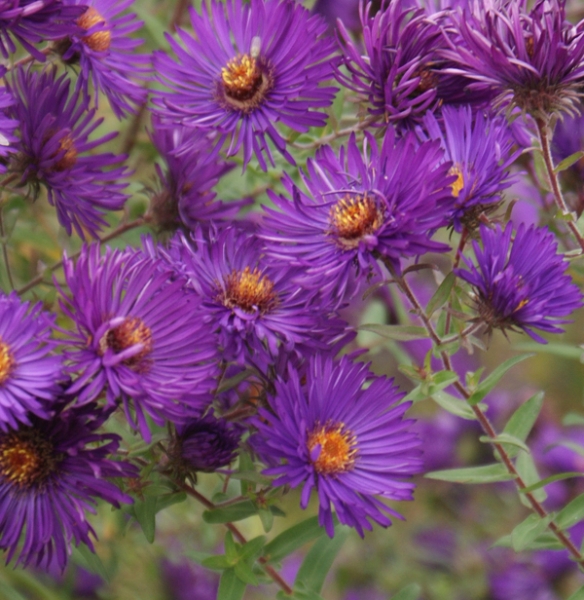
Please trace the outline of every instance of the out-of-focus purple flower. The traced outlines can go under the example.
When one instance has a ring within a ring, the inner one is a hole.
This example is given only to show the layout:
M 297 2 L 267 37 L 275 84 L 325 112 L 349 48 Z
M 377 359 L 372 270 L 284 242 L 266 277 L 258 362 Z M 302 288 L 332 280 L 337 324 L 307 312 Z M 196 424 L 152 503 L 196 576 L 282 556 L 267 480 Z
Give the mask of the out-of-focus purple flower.
M 451 570 L 456 558 L 457 544 L 457 535 L 455 530 L 443 527 L 432 527 L 434 528 L 424 530 L 415 535 L 415 543 L 419 550 L 415 553 L 420 555 L 420 562 L 432 568 L 444 568 L 449 571 Z M 429 443 L 428 448 L 433 447 Z
M 153 124 L 152 140 L 167 165 L 167 170 L 156 166 L 161 188 L 152 198 L 150 212 L 155 223 L 162 229 L 174 230 L 182 226 L 193 230 L 198 225 L 212 221 L 233 219 L 241 207 L 249 202 L 243 201 L 226 203 L 214 200 L 216 195 L 212 189 L 221 177 L 232 169 L 234 165 L 218 159 L 208 158 L 208 145 L 213 141 L 206 138 L 201 131 L 177 125 L 168 125 L 155 118 Z M 199 144 L 193 143 L 193 138 L 199 138 Z
M 163 262 L 146 256 L 140 251 L 112 251 L 109 247 L 101 257 L 99 244 L 83 248 L 76 262 L 66 258 L 64 262 L 65 281 L 70 291 L 61 301 L 62 310 L 74 322 L 75 330 L 67 332 L 69 341 L 76 348 L 65 352 L 69 372 L 79 374 L 70 389 L 71 393 L 80 393 L 80 403 L 95 399 L 105 389 L 107 404 L 114 405 L 119 399 L 123 402 L 128 420 L 133 427 L 138 427 L 145 438 L 149 437 L 146 413 L 159 425 L 166 419 L 179 422 L 201 410 L 201 405 L 208 403 L 207 394 L 214 385 L 217 352 L 215 338 L 203 324 L 200 315 L 200 302 L 195 294 L 185 289 L 185 280 L 166 267 Z M 132 399 L 136 419 L 131 416 L 130 405 Z
M 0 297 L 0 430 L 17 429 L 19 422 L 29 426 L 31 414 L 48 419 L 52 411 L 51 403 L 62 390 L 58 384 L 63 378 L 62 357 L 50 355 L 55 343 L 49 339 L 54 319 L 43 311 L 40 303 L 31 307 L 29 302 L 21 302 L 16 293 Z
M 528 564 L 511 561 L 504 564 L 501 569 L 490 573 L 489 578 L 490 592 L 492 600 L 559 600 L 559 596 L 555 593 L 545 575 L 536 567 Z
M 301 507 L 306 509 L 313 489 L 317 493 L 319 501 L 319 521 L 331 538 L 334 533 L 333 508 L 340 522 L 355 528 L 362 537 L 364 529 L 372 529 L 370 520 L 386 527 L 392 523 L 388 515 L 400 518 L 398 514 L 375 496 L 396 500 L 411 500 L 414 484 L 407 480 L 421 469 L 419 438 L 408 430 L 412 421 L 402 419 L 409 403 L 397 404 L 403 396 L 389 379 L 372 375 L 366 364 L 353 363 L 345 356 L 339 361 L 317 355 L 310 360 L 305 373 L 306 381 L 302 381 L 297 371 L 290 366 L 287 381 L 280 379 L 275 383 L 275 394 L 268 398 L 270 408 L 261 408 L 255 422 L 258 431 L 250 442 L 269 467 L 263 473 L 275 476 L 274 485 L 302 486 Z M 371 384 L 363 390 L 364 383 Z
M 454 33 L 448 36 L 450 48 L 440 54 L 457 65 L 448 71 L 469 78 L 471 90 L 492 90 L 498 93 L 497 106 L 515 105 L 538 119 L 547 120 L 551 114 L 559 112 L 576 113 L 580 102 L 581 88 L 584 78 L 584 21 L 576 26 L 566 20 L 565 0 L 540 0 L 529 10 L 524 0 L 514 2 L 476 0 L 466 9 L 453 13 Z
M 57 414 L 48 421 L 31 416 L 31 424 L 0 433 L 0 548 L 7 551 L 7 562 L 17 555 L 16 564 L 44 566 L 54 563 L 62 570 L 66 567 L 72 544 L 84 543 L 93 551 L 92 537 L 95 533 L 86 518 L 86 512 L 95 513 L 96 498 L 102 499 L 119 508 L 121 502 L 131 502 L 131 498 L 121 492 L 109 478 L 137 476 L 137 470 L 127 463 L 114 461 L 107 457 L 118 449 L 119 437 L 113 434 L 95 433 L 108 416 L 91 404 L 64 410 L 62 402 Z
M 484 323 L 489 331 L 493 329 L 524 331 L 536 341 L 542 343 L 547 343 L 534 329 L 552 333 L 564 331 L 557 325 L 569 322 L 565 317 L 582 305 L 582 294 L 566 272 L 569 263 L 558 254 L 555 238 L 547 229 L 520 225 L 512 242 L 512 225 L 508 224 L 503 232 L 499 226 L 492 230 L 481 224 L 480 233 L 484 249 L 474 240 L 473 247 L 477 262 L 477 266 L 464 256 L 469 270 L 457 269 L 456 274 L 473 286 L 478 314 L 477 319 Z
M 210 128 L 218 131 L 217 147 L 228 144 L 227 155 L 233 155 L 243 148 L 244 167 L 255 153 L 263 170 L 267 168 L 266 159 L 273 164 L 268 138 L 289 162 L 295 163 L 286 149 L 286 142 L 274 125 L 280 122 L 296 131 L 304 132 L 315 126 L 324 126 L 327 114 L 314 109 L 330 106 L 337 88 L 320 86 L 325 81 L 332 78 L 331 54 L 335 47 L 334 41 L 326 34 L 326 23 L 319 16 L 313 15 L 293 0 L 251 0 L 250 4 L 237 0 L 229 0 L 225 3 L 213 0 L 204 6 L 201 16 L 191 9 L 191 17 L 195 38 L 182 30 L 178 30 L 179 41 L 169 38 L 171 46 L 177 56 L 178 62 L 160 52 L 154 54 L 154 61 L 157 72 L 166 79 L 171 90 L 158 92 L 154 101 L 162 115 L 190 127 Z
M 303 181 L 310 195 L 297 188 L 290 177 L 284 177 L 284 184 L 293 201 L 270 192 L 270 197 L 278 209 L 265 208 L 267 215 L 261 235 L 267 242 L 270 255 L 302 266 L 318 288 L 332 291 L 340 304 L 347 295 L 355 269 L 362 280 L 380 274 L 378 259 L 386 260 L 399 270 L 401 257 L 417 257 L 427 252 L 448 250 L 448 246 L 431 240 L 434 231 L 447 223 L 447 204 L 451 201 L 450 184 L 456 179 L 448 174 L 449 164 L 442 161 L 443 154 L 437 142 L 419 143 L 412 133 L 396 141 L 393 129 L 389 127 L 380 150 L 375 138 L 366 132 L 362 151 L 353 136 L 337 155 L 329 146 L 320 149 L 314 160 L 309 159 Z
M 8 114 L 9 109 L 14 103 L 14 99 L 11 94 L 4 86 L 0 86 L 0 173 L 6 172 L 6 165 L 10 155 L 17 151 L 17 147 L 19 139 L 15 132 L 19 124 L 16 119 L 11 118 Z M 5 76 L 5 69 L 0 66 L 0 76 Z
M 11 85 L 16 102 L 8 110 L 8 115 L 20 122 L 20 141 L 17 152 L 10 161 L 8 169 L 19 176 L 21 186 L 27 185 L 36 196 L 41 184 L 47 188 L 49 202 L 56 207 L 58 220 L 70 236 L 73 228 L 84 239 L 88 233 L 96 238 L 101 227 L 107 225 L 102 211 L 120 210 L 128 197 L 121 191 L 128 185 L 122 181 L 130 174 L 121 164 L 125 157 L 108 153 L 84 154 L 115 137 L 117 133 L 113 132 L 90 142 L 89 137 L 104 119 L 94 119 L 96 110 L 88 108 L 87 100 L 82 99 L 76 90 L 69 94 L 70 83 L 66 75 L 56 79 L 56 72 L 53 68 L 43 72 L 18 69 Z
M 334 29 L 337 25 L 337 19 L 340 19 L 348 30 L 354 31 L 358 31 L 361 26 L 359 15 L 359 0 L 317 0 L 313 8 L 313 12 L 322 16 L 328 22 L 330 27 Z
M 555 128 L 553 138 L 553 149 L 554 159 L 559 162 L 578 152 L 584 150 L 584 115 L 579 115 L 574 117 L 568 117 L 558 122 Z M 578 205 L 575 207 L 579 215 L 584 209 L 584 156 L 567 169 L 562 172 L 562 182 L 564 186 L 574 192 L 577 196 Z
M 77 19 L 78 32 L 62 39 L 55 46 L 55 50 L 66 64 L 79 64 L 79 85 L 89 95 L 89 84 L 93 83 L 94 93 L 94 100 L 97 105 L 98 92 L 104 93 L 117 117 L 122 118 L 128 113 L 132 113 L 146 101 L 147 91 L 134 79 L 146 79 L 151 71 L 149 56 L 134 51 L 143 41 L 130 36 L 143 25 L 132 12 L 119 15 L 133 4 L 133 0 L 65 0 L 66 4 L 87 9 Z
M 219 581 L 219 576 L 209 571 L 198 565 L 183 560 L 179 562 L 173 562 L 165 558 L 161 561 L 162 575 L 162 579 L 170 593 L 171 600 L 216 600 Z
M 459 232 L 464 228 L 474 231 L 478 226 L 478 218 L 481 213 L 487 213 L 497 208 L 501 200 L 501 192 L 512 184 L 513 180 L 508 171 L 510 166 L 518 156 L 518 152 L 512 152 L 513 140 L 509 133 L 507 124 L 501 119 L 488 119 L 481 111 L 474 115 L 469 105 L 458 108 L 446 106 L 442 111 L 442 128 L 433 114 L 427 114 L 424 120 L 424 127 L 430 138 L 439 140 L 445 152 L 445 159 L 453 164 L 449 172 L 457 177 L 451 187 L 454 200 L 450 215 L 454 229 Z

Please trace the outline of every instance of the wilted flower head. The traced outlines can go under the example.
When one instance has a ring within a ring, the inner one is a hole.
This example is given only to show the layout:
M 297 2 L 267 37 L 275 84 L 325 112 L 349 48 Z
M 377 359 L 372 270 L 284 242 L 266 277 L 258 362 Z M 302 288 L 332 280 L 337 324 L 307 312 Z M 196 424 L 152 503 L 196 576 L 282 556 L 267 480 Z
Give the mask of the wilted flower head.
M 398 514 L 375 496 L 396 500 L 411 500 L 414 486 L 409 480 L 421 467 L 418 437 L 407 429 L 413 422 L 402 418 L 410 404 L 398 402 L 403 396 L 389 379 L 372 375 L 365 364 L 353 363 L 345 356 L 339 361 L 317 355 L 310 359 L 304 378 L 291 366 L 286 380 L 279 379 L 275 384 L 275 394 L 269 397 L 269 408 L 261 409 L 255 422 L 258 432 L 250 441 L 269 468 L 263 473 L 275 476 L 274 485 L 302 486 L 301 506 L 306 509 L 313 489 L 317 493 L 319 501 L 319 521 L 332 538 L 334 531 L 333 508 L 340 522 L 355 528 L 362 537 L 364 529 L 372 529 L 370 520 L 386 527 L 392 523 L 388 515 L 400 518 Z
M 116 452 L 120 438 L 113 434 L 101 434 L 96 432 L 108 415 L 93 405 L 64 409 L 61 400 L 57 414 L 47 421 L 31 416 L 31 424 L 0 432 L 0 548 L 7 551 L 7 562 L 17 555 L 16 564 L 43 566 L 54 564 L 64 571 L 73 544 L 84 543 L 93 551 L 91 536 L 95 537 L 95 532 L 87 520 L 86 512 L 95 513 L 96 499 L 102 499 L 119 508 L 121 502 L 127 503 L 133 501 L 109 480 L 116 477 L 135 477 L 137 470 L 127 463 L 114 461 L 107 457 Z
M 11 159 L 8 169 L 18 175 L 20 185 L 29 187 L 34 195 L 38 193 L 40 185 L 46 186 L 49 202 L 56 207 L 58 220 L 70 235 L 73 228 L 84 239 L 88 233 L 96 238 L 101 227 L 107 225 L 102 211 L 122 209 L 127 197 L 122 191 L 126 186 L 123 180 L 130 173 L 120 164 L 126 157 L 109 153 L 85 154 L 118 135 L 113 132 L 90 142 L 89 137 L 104 120 L 95 118 L 95 109 L 89 109 L 86 99 L 81 98 L 77 89 L 70 93 L 70 83 L 66 75 L 56 78 L 56 71 L 52 69 L 42 72 L 18 69 L 13 79 L 12 87 L 16 102 L 8 109 L 8 114 L 20 122 L 20 141 L 17 152 Z
M 482 225 L 480 229 L 482 248 L 474 240 L 473 247 L 477 263 L 476 267 L 469 259 L 464 258 L 469 270 L 456 269 L 457 275 L 472 285 L 478 314 L 477 319 L 485 324 L 489 331 L 493 329 L 524 331 L 536 341 L 542 343 L 547 341 L 533 330 L 555 333 L 564 331 L 557 325 L 569 322 L 565 317 L 582 305 L 582 295 L 567 273 L 568 263 L 557 251 L 557 244 L 553 235 L 545 228 L 526 227 L 521 223 L 512 242 L 512 225 L 508 224 L 503 232 L 498 225 L 494 230 Z
M 293 0 L 251 0 L 250 4 L 237 0 L 222 2 L 212 0 L 204 5 L 201 16 L 191 9 L 191 19 L 195 37 L 182 30 L 177 31 L 179 40 L 168 39 L 179 63 L 160 52 L 154 54 L 155 68 L 167 81 L 172 91 L 159 92 L 154 100 L 160 114 L 190 127 L 201 127 L 218 131 L 217 146 L 228 144 L 227 155 L 233 155 L 243 148 L 243 159 L 246 166 L 254 152 L 262 168 L 267 169 L 266 158 L 273 163 L 268 138 L 287 160 L 294 162 L 287 150 L 285 141 L 274 125 L 279 122 L 297 131 L 303 132 L 314 126 L 324 126 L 327 114 L 314 109 L 328 106 L 332 103 L 336 89 L 320 85 L 332 77 L 331 55 L 335 46 L 330 36 L 326 36 L 326 23 L 318 16 L 314 16 Z

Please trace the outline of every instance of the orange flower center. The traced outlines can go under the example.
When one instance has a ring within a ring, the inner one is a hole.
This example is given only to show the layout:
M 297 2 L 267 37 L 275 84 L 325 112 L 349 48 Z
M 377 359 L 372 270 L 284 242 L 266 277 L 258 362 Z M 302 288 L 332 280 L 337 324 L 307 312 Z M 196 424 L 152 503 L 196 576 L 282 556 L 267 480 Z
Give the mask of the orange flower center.
M 336 236 L 341 247 L 346 248 L 356 248 L 363 237 L 371 234 L 378 230 L 382 223 L 384 216 L 374 199 L 365 194 L 347 195 L 338 202 L 331 208 L 329 217 L 332 231 Z
M 99 345 L 102 356 L 108 348 L 117 354 L 122 352 L 138 344 L 142 344 L 143 348 L 136 354 L 122 361 L 123 364 L 136 370 L 140 367 L 146 366 L 144 359 L 151 353 L 153 345 L 152 346 L 151 330 L 143 323 L 141 319 L 134 317 L 127 317 L 124 322 L 112 329 L 107 331 L 101 339 Z
M 267 70 L 261 68 L 259 60 L 249 54 L 243 54 L 231 59 L 221 70 L 221 83 L 223 90 L 223 98 L 228 105 L 243 112 L 248 112 L 260 105 L 272 86 L 273 81 Z
M 260 270 L 256 268 L 252 271 L 249 266 L 242 271 L 238 271 L 234 270 L 224 279 L 225 287 L 221 300 L 226 307 L 231 308 L 237 307 L 246 312 L 251 314 L 259 310 L 262 313 L 268 312 L 274 308 L 278 302 L 278 297 L 275 291 L 273 282 L 266 276 L 261 274 Z
M 457 179 L 451 184 L 452 192 L 452 197 L 458 198 L 465 184 L 463 175 L 461 170 L 459 166 L 455 165 L 456 166 L 451 167 L 447 174 L 452 176 L 456 175 Z
M 333 426 L 318 426 L 308 435 L 307 446 L 311 454 L 316 447 L 320 447 L 318 455 L 313 461 L 313 464 L 317 473 L 327 475 L 334 475 L 351 469 L 354 465 L 355 457 L 357 452 L 355 436 L 341 424 Z
M 110 29 L 103 29 L 105 30 L 95 32 L 81 38 L 84 44 L 95 51 L 102 52 L 108 50 L 111 44 L 112 35 Z M 102 23 L 106 26 L 106 22 L 104 18 L 94 7 L 89 7 L 77 20 L 77 25 L 86 31 L 97 24 Z
M 57 171 L 64 171 L 72 168 L 76 164 L 78 155 L 73 138 L 69 133 L 60 140 L 58 153 L 65 152 L 53 168 Z
M 2 385 L 9 377 L 15 365 L 15 362 L 11 351 L 9 346 L 4 342 L 0 339 L 0 385 Z

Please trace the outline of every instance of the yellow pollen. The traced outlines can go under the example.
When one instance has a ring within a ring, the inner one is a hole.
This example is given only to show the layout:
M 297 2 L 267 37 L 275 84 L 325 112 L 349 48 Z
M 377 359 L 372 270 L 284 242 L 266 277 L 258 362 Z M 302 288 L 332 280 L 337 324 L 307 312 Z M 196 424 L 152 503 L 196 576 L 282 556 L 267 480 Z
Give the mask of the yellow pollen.
M 365 236 L 374 233 L 382 225 L 384 213 L 378 208 L 377 202 L 366 194 L 353 196 L 348 194 L 333 206 L 330 210 L 330 221 L 333 233 L 335 233 L 340 245 L 345 248 L 354 248 L 358 246 L 360 240 Z
M 242 271 L 233 270 L 224 280 L 225 290 L 221 299 L 224 305 L 229 308 L 237 307 L 248 313 L 253 313 L 258 310 L 263 313 L 270 311 L 277 305 L 278 299 L 273 282 L 257 268 L 252 271 L 248 266 Z
M 100 351 L 102 356 L 108 348 L 117 354 L 122 352 L 135 345 L 142 344 L 143 348 L 137 354 L 122 361 L 123 364 L 135 370 L 148 366 L 144 363 L 144 359 L 152 352 L 152 344 L 151 331 L 139 318 L 133 317 L 127 317 L 122 324 L 106 332 L 99 342 Z
M 98 31 L 81 38 L 84 44 L 95 51 L 102 52 L 108 50 L 111 44 L 111 39 L 112 35 L 110 29 Z M 93 7 L 89 7 L 84 14 L 77 19 L 77 25 L 86 31 L 98 23 L 102 23 L 106 26 L 106 21 L 102 15 Z
M 517 306 L 514 310 L 514 312 L 518 311 L 524 307 L 529 303 L 529 299 L 524 299 L 520 301 Z
M 41 437 L 32 429 L 25 429 L 20 431 L 8 433 L 0 438 L 0 476 L 12 484 L 22 487 L 27 487 L 46 478 L 54 468 L 56 460 L 52 444 Z
M 15 364 L 13 356 L 9 346 L 0 338 L 0 385 L 2 385 L 9 377 L 13 369 Z
M 72 168 L 76 164 L 78 155 L 72 135 L 68 134 L 62 138 L 59 143 L 59 153 L 64 151 L 65 152 L 53 168 L 57 171 L 64 171 Z
M 259 106 L 272 87 L 273 79 L 267 65 L 261 62 L 261 57 L 249 54 L 243 54 L 231 59 L 221 70 L 218 94 L 218 100 L 232 108 L 244 113 L 249 113 Z
M 465 184 L 463 175 L 461 169 L 455 165 L 449 170 L 448 174 L 452 176 L 456 174 L 457 178 L 451 185 L 452 191 L 452 197 L 458 198 Z
M 341 424 L 333 426 L 320 426 L 308 435 L 307 446 L 310 453 L 314 450 L 317 445 L 321 447 L 317 459 L 312 461 L 315 469 L 319 474 L 332 475 L 350 470 L 354 466 L 355 456 L 357 452 L 355 436 Z

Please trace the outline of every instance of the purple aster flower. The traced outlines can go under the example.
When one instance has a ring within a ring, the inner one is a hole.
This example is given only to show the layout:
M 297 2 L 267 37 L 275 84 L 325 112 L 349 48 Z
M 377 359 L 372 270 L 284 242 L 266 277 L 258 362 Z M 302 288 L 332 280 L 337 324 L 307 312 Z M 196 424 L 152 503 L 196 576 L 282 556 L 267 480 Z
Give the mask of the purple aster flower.
M 78 32 L 59 41 L 53 48 L 67 65 L 79 64 L 79 84 L 87 94 L 91 81 L 94 89 L 94 98 L 96 105 L 99 91 L 105 94 L 115 115 L 119 118 L 133 112 L 146 101 L 147 91 L 134 79 L 146 79 L 151 70 L 149 56 L 135 52 L 136 48 L 142 44 L 142 40 L 130 36 L 143 25 L 133 13 L 120 14 L 132 5 L 133 0 L 65 0 L 67 4 L 86 9 L 77 20 Z
M 439 139 L 445 152 L 445 159 L 453 163 L 449 173 L 457 177 L 451 187 L 454 204 L 451 210 L 451 217 L 454 228 L 459 232 L 464 228 L 472 230 L 477 228 L 479 214 L 493 212 L 501 203 L 501 192 L 514 182 L 508 170 L 521 151 L 512 152 L 513 140 L 509 132 L 507 124 L 501 119 L 488 119 L 480 111 L 474 116 L 469 106 L 457 108 L 447 106 L 442 109 L 443 128 L 432 114 L 427 114 L 424 120 L 424 126 L 431 139 Z
M 203 300 L 199 317 L 218 331 L 223 358 L 228 361 L 234 360 L 242 364 L 263 365 L 274 360 L 281 348 L 289 352 L 305 345 L 325 351 L 328 342 L 334 340 L 344 329 L 344 323 L 335 318 L 328 306 L 319 299 L 313 291 L 302 287 L 302 272 L 289 266 L 286 262 L 271 260 L 264 256 L 263 243 L 252 233 L 233 227 L 228 227 L 215 233 L 211 231 L 206 238 L 199 234 L 193 237 L 198 245 L 195 249 L 183 235 L 175 239 L 175 254 L 179 256 L 179 267 L 188 278 L 192 287 Z
M 174 563 L 166 557 L 161 560 L 162 579 L 169 594 L 169 597 L 175 600 L 216 600 L 219 581 L 219 575 L 208 570 L 195 563 L 182 559 Z
M 50 355 L 56 344 L 50 339 L 50 335 L 54 319 L 43 311 L 40 303 L 31 307 L 29 302 L 21 302 L 15 291 L 9 296 L 0 296 L 0 429 L 6 431 L 7 427 L 17 428 L 21 422 L 30 426 L 30 414 L 47 419 L 52 412 L 51 404 L 62 389 L 57 385 L 63 378 L 61 357 Z
M 167 268 L 162 261 L 153 259 L 138 251 L 120 251 L 108 249 L 101 257 L 99 244 L 83 248 L 76 263 L 66 258 L 64 263 L 65 279 L 71 293 L 63 293 L 62 308 L 75 325 L 76 331 L 68 332 L 69 340 L 76 348 L 65 352 L 69 372 L 80 374 L 70 389 L 71 394 L 80 391 L 80 402 L 94 400 L 105 388 L 107 404 L 112 405 L 121 399 L 131 426 L 139 428 L 144 438 L 149 437 L 145 414 L 149 414 L 155 422 L 160 424 L 166 419 L 181 421 L 190 414 L 197 414 L 208 401 L 206 393 L 213 387 L 217 366 L 209 361 L 217 356 L 215 337 L 201 323 L 199 300 L 196 295 L 185 289 L 185 281 Z M 130 400 L 134 401 L 135 421 L 130 412 Z
M 553 149 L 554 158 L 558 163 L 584 148 L 584 115 L 577 115 L 579 116 L 566 118 L 558 122 L 553 134 Z M 584 159 L 580 158 L 577 162 L 561 173 L 563 184 L 576 194 L 577 198 L 577 204 L 575 207 L 579 215 L 584 211 Z
M 317 0 L 313 8 L 313 12 L 322 16 L 328 21 L 330 29 L 335 29 L 337 25 L 337 19 L 339 19 L 344 23 L 345 27 L 352 31 L 358 31 L 361 26 L 359 15 L 359 0 Z
M 17 555 L 16 564 L 44 566 L 55 563 L 62 571 L 66 566 L 72 543 L 84 543 L 93 551 L 92 537 L 96 534 L 86 518 L 86 512 L 95 513 L 96 498 L 102 499 L 119 508 L 121 502 L 130 503 L 131 499 L 108 479 L 116 477 L 136 477 L 137 471 L 128 463 L 113 461 L 107 457 L 118 449 L 119 436 L 95 433 L 108 416 L 104 411 L 98 411 L 94 405 L 64 409 L 62 402 L 57 414 L 48 421 L 31 416 L 31 424 L 0 433 L 0 547 L 7 552 L 7 562 Z
M 493 600 L 559 600 L 559 596 L 554 591 L 544 574 L 534 567 L 527 564 L 516 562 L 507 563 L 499 572 L 491 573 L 489 577 L 490 591 Z
M 19 125 L 18 121 L 9 117 L 8 112 L 14 104 L 14 99 L 9 91 L 4 87 L 0 85 L 0 173 L 6 172 L 6 165 L 10 155 L 16 152 L 19 139 L 15 133 Z M 4 76 L 6 70 L 0 67 L 0 76 Z
M 392 525 L 388 515 L 400 518 L 399 514 L 375 496 L 396 500 L 411 500 L 414 484 L 406 480 L 421 469 L 418 437 L 407 429 L 414 421 L 402 419 L 409 403 L 398 404 L 403 396 L 391 380 L 370 374 L 367 364 L 353 363 L 345 356 L 340 361 L 316 356 L 310 360 L 304 379 L 290 366 L 287 381 L 280 379 L 275 383 L 275 394 L 269 397 L 269 408 L 261 408 L 255 423 L 258 431 L 251 440 L 260 457 L 270 466 L 263 473 L 275 476 L 274 485 L 302 486 L 301 507 L 306 509 L 312 491 L 316 490 L 319 501 L 319 521 L 332 538 L 334 531 L 332 508 L 334 508 L 340 522 L 355 528 L 362 537 L 363 530 L 372 528 L 369 519 L 385 527 Z M 364 383 L 371 384 L 363 390 Z
M 221 177 L 232 169 L 235 164 L 208 157 L 208 144 L 213 142 L 198 131 L 178 125 L 170 126 L 154 119 L 154 129 L 151 137 L 157 149 L 162 156 L 167 166 L 165 171 L 156 166 L 161 188 L 152 198 L 150 212 L 155 223 L 162 229 L 174 230 L 181 226 L 191 229 L 202 223 L 224 219 L 233 219 L 241 207 L 250 203 L 245 201 L 225 203 L 214 200 L 216 195 L 212 189 Z M 193 143 L 193 138 L 199 137 L 198 143 Z
M 341 148 L 338 155 L 329 147 L 321 147 L 314 160 L 308 159 L 306 175 L 301 176 L 309 195 L 297 188 L 290 177 L 284 177 L 284 184 L 293 201 L 270 192 L 270 198 L 279 210 L 266 208 L 267 215 L 262 235 L 272 256 L 301 264 L 319 288 L 334 290 L 341 302 L 346 294 L 354 271 L 361 277 L 380 272 L 376 259 L 381 258 L 398 269 L 402 257 L 417 257 L 429 251 L 446 251 L 449 247 L 430 240 L 436 229 L 447 223 L 447 203 L 451 202 L 450 185 L 455 179 L 447 173 L 451 164 L 442 162 L 443 154 L 438 142 L 419 143 L 412 133 L 396 141 L 393 129 L 389 127 L 379 151 L 375 137 L 366 133 L 362 153 L 353 135 L 346 148 Z
M 168 452 L 172 467 L 182 476 L 199 471 L 204 472 L 213 472 L 222 467 L 229 465 L 236 457 L 242 430 L 237 426 L 229 423 L 223 419 L 218 419 L 211 415 L 190 420 L 176 426 L 176 434 L 173 439 Z
M 96 110 L 88 108 L 87 100 L 82 99 L 76 91 L 69 95 L 70 84 L 65 74 L 56 80 L 56 71 L 52 69 L 41 73 L 19 69 L 16 73 L 12 85 L 16 103 L 9 110 L 8 115 L 20 121 L 20 142 L 17 152 L 10 162 L 9 169 L 20 177 L 20 186 L 28 185 L 36 197 L 41 184 L 47 188 L 49 202 L 56 207 L 58 220 L 70 236 L 73 228 L 84 239 L 87 233 L 96 237 L 102 226 L 107 226 L 102 211 L 121 210 L 128 196 L 121 192 L 127 185 L 121 181 L 130 173 L 120 164 L 126 156 L 107 153 L 83 155 L 115 137 L 117 133 L 113 132 L 90 142 L 89 137 L 104 119 L 94 119 Z
M 524 331 L 536 341 L 542 343 L 547 343 L 534 329 L 552 333 L 564 331 L 557 325 L 569 322 L 565 317 L 582 305 L 582 295 L 566 271 L 569 265 L 557 251 L 557 244 L 552 233 L 545 228 L 519 226 L 512 242 L 512 225 L 508 224 L 503 232 L 499 226 L 492 230 L 482 225 L 480 231 L 483 250 L 475 240 L 473 245 L 477 266 L 464 256 L 469 270 L 457 269 L 456 274 L 473 286 L 479 320 L 485 324 L 490 332 L 494 328 Z
M 181 29 L 177 33 L 184 47 L 176 40 L 168 38 L 179 63 L 160 52 L 154 54 L 155 69 L 168 81 L 171 92 L 160 92 L 154 100 L 161 114 L 190 127 L 212 128 L 219 131 L 217 146 L 228 143 L 228 155 L 233 155 L 243 148 L 244 167 L 255 153 L 263 170 L 267 168 L 265 157 L 273 164 L 268 138 L 289 162 L 295 163 L 286 149 L 286 142 L 274 125 L 280 122 L 296 131 L 305 132 L 310 128 L 324 126 L 327 114 L 313 109 L 330 106 L 337 88 L 320 86 L 322 82 L 332 77 L 332 64 L 330 56 L 336 46 L 331 37 L 325 35 L 327 28 L 324 20 L 308 11 L 292 0 L 252 0 L 246 5 L 240 0 L 229 0 L 225 3 L 212 0 L 204 6 L 201 16 L 191 9 L 191 17 L 195 38 Z
M 584 21 L 577 26 L 566 21 L 565 0 L 539 0 L 528 12 L 526 0 L 512 1 L 491 0 L 487 2 L 476 1 L 466 10 L 460 10 L 453 15 L 454 33 L 448 37 L 450 49 L 442 51 L 443 56 L 457 65 L 448 71 L 467 77 L 471 81 L 468 88 L 478 90 L 490 89 L 498 93 L 497 105 L 502 106 L 511 103 L 541 120 L 547 120 L 552 113 L 563 111 L 570 113 L 576 112 L 584 79 Z

